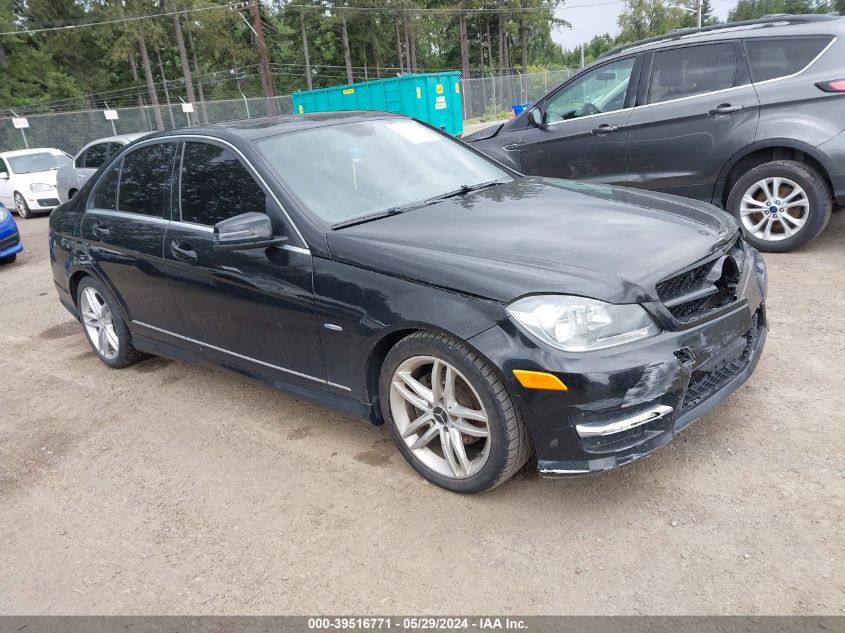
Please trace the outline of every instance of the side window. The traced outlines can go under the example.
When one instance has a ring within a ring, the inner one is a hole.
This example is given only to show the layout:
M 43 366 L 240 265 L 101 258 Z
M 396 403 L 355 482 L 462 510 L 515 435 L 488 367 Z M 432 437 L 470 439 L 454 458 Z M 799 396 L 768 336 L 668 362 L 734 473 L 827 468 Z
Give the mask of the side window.
M 110 142 L 108 145 L 108 155 L 109 157 L 113 156 L 118 153 L 124 145 L 120 143 L 114 142 Z
M 91 146 L 77 162 L 77 167 L 80 167 L 96 169 L 100 167 L 105 163 L 107 156 L 107 144 L 103 143 Z
M 752 81 L 758 82 L 794 74 L 805 68 L 831 41 L 831 37 L 791 37 L 789 38 L 749 39 L 745 41 L 746 52 L 751 72 Z
M 176 144 L 171 142 L 142 146 L 123 157 L 118 198 L 118 210 L 128 212 L 158 217 L 164 217 L 170 195 L 170 188 L 173 166 L 173 160 Z
M 8 174 L 9 174 L 9 169 L 5 161 L 6 160 L 0 159 L 0 172 L 4 172 Z
M 648 102 L 658 103 L 734 87 L 736 73 L 736 61 L 733 44 L 727 42 L 673 49 L 656 52 L 653 59 Z
M 107 210 L 116 210 L 117 195 L 121 163 L 117 163 L 108 170 L 100 179 L 97 184 L 92 198 L 89 203 L 89 208 L 93 208 Z
M 181 169 L 180 200 L 182 221 L 212 226 L 225 219 L 248 212 L 266 212 L 267 200 L 264 192 L 231 149 L 212 144 L 197 142 L 185 142 Z
M 599 67 L 577 79 L 551 97 L 545 107 L 546 122 L 549 123 L 618 110 L 624 108 L 624 101 L 634 64 L 636 58 L 632 57 Z

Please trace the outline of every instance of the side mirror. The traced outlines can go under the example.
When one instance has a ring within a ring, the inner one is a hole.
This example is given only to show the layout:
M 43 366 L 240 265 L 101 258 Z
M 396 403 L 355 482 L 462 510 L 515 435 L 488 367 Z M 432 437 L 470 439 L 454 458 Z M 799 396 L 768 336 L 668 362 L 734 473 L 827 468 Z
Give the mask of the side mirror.
M 542 128 L 546 128 L 543 111 L 538 107 L 530 109 L 527 116 L 529 124 L 535 127 Z
M 1 173 L 0 171 L 0 179 L 9 180 L 9 175 L 6 171 L 2 171 Z
M 272 222 L 265 213 L 249 212 L 221 221 L 214 226 L 214 240 L 213 247 L 215 251 L 233 251 L 266 248 L 283 244 L 289 239 L 285 236 L 274 236 Z

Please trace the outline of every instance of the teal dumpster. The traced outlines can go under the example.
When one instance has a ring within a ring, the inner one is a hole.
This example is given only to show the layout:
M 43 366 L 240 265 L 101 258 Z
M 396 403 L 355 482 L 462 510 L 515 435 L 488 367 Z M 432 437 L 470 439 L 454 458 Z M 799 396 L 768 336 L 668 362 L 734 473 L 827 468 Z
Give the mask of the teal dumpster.
M 295 114 L 346 110 L 374 110 L 398 113 L 417 118 L 454 135 L 460 135 L 463 130 L 460 72 L 410 74 L 378 80 L 294 93 L 291 97 Z

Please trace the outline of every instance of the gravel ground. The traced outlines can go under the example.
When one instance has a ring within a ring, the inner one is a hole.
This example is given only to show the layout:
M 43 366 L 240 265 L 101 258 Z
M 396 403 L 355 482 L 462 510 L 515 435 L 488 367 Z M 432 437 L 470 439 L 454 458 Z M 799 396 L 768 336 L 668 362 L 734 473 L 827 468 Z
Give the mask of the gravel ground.
M 57 301 L 46 259 L 47 217 L 19 222 L 27 249 L 14 265 L 0 267 L 0 345 L 3 357 L 0 403 L 0 614 L 398 613 L 633 614 L 845 614 L 845 398 L 841 371 L 845 363 L 845 213 L 838 213 L 823 236 L 799 253 L 769 257 L 771 334 L 757 372 L 742 389 L 652 457 L 609 474 L 554 482 L 527 471 L 487 495 L 463 498 L 427 484 L 404 464 L 385 431 L 232 375 L 156 358 L 122 371 L 109 370 L 96 359 L 77 324 Z

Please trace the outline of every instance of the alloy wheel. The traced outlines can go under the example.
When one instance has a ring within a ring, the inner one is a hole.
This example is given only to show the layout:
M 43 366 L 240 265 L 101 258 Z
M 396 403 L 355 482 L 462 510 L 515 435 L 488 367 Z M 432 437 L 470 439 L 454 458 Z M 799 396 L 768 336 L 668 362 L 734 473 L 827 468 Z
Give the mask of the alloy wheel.
M 16 193 L 14 197 L 15 207 L 16 211 L 20 217 L 26 219 L 29 214 L 29 210 L 27 205 L 24 199 L 20 194 Z
M 83 289 L 80 299 L 80 311 L 87 335 L 94 346 L 105 359 L 110 360 L 117 358 L 119 351 L 119 341 L 113 316 L 110 309 L 102 297 L 94 288 L 89 286 Z
M 390 399 L 391 414 L 399 434 L 414 456 L 427 467 L 442 476 L 453 479 L 465 479 L 478 473 L 484 466 L 490 454 L 490 429 L 487 413 L 476 390 L 459 370 L 443 360 L 430 356 L 415 356 L 402 361 L 391 378 Z
M 758 239 L 769 241 L 779 241 L 791 237 L 801 230 L 806 222 L 810 212 L 809 198 L 803 188 L 794 181 L 783 177 L 769 177 L 754 183 L 743 196 L 740 203 L 740 217 L 745 230 Z

